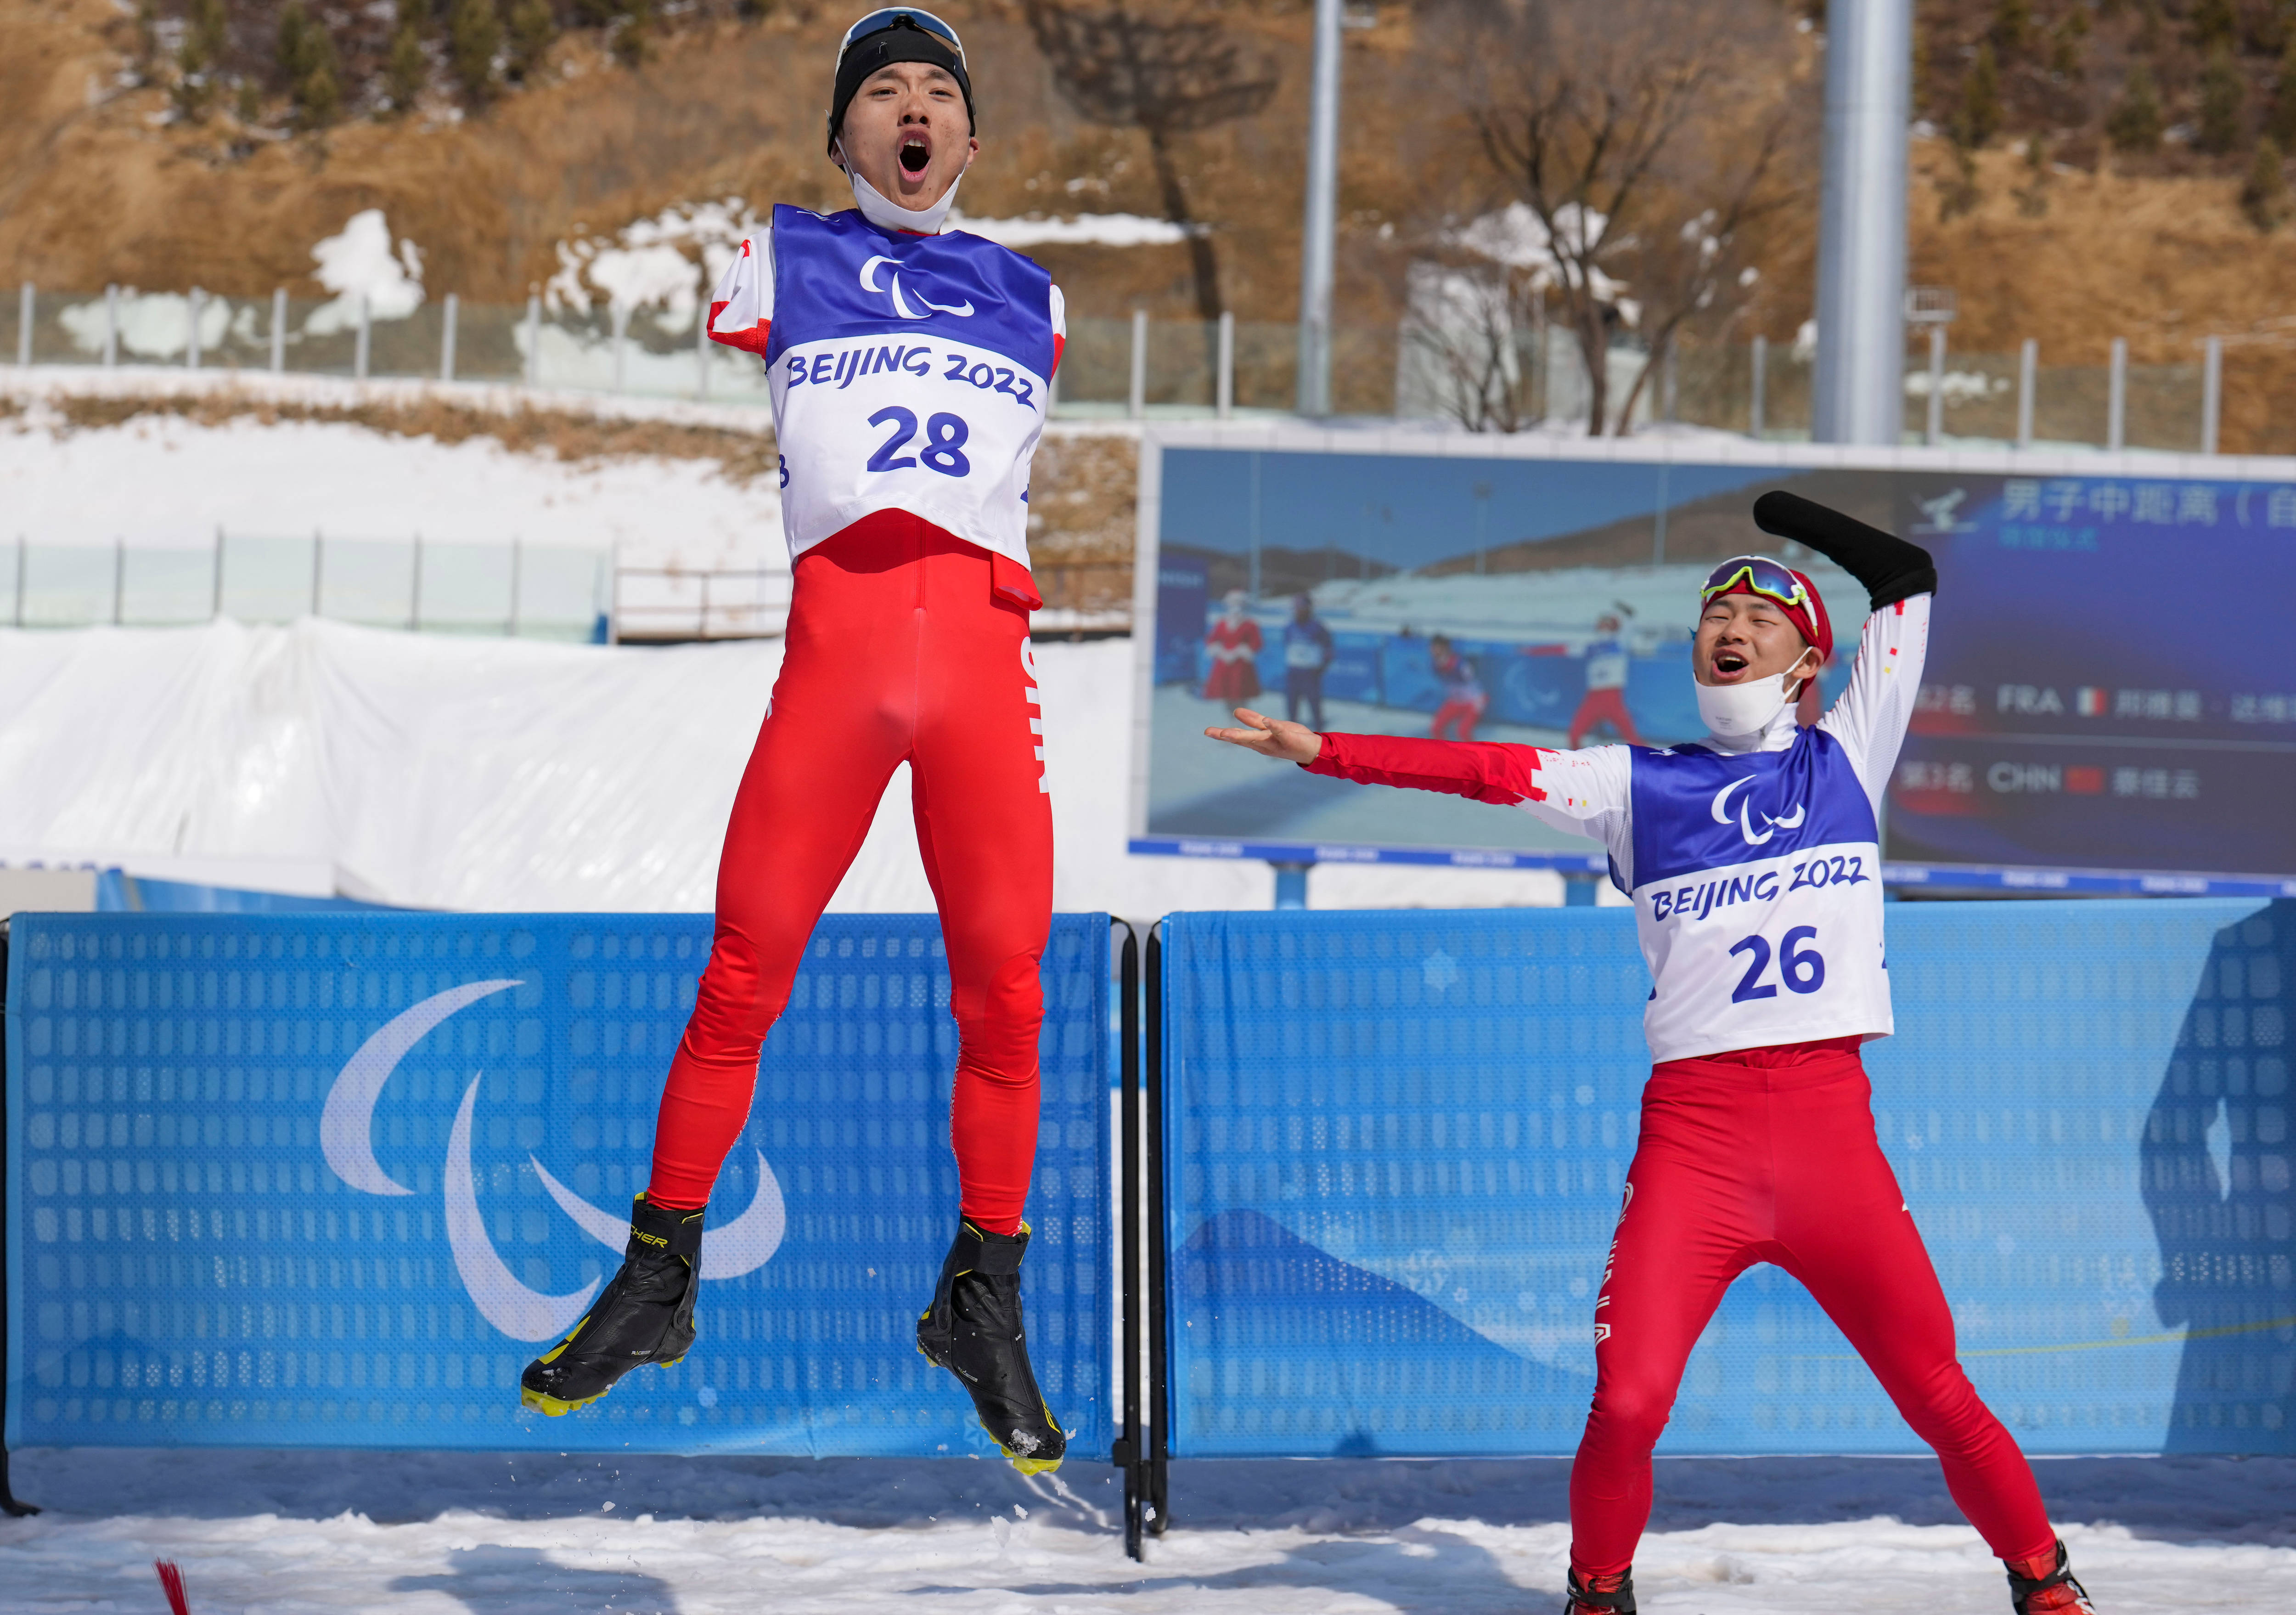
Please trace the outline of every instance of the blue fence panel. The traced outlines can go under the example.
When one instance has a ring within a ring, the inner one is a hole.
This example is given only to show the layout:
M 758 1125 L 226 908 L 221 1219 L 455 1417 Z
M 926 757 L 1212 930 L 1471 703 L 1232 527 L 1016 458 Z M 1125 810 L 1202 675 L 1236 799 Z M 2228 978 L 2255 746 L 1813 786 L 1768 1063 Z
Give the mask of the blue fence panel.
M 1557 910 L 1488 913 L 1183 914 L 1167 920 L 1162 948 L 1172 1443 L 1176 1455 L 1564 1454 L 1574 1448 L 1592 1388 L 1592 1306 L 1636 1131 L 1638 1092 L 1649 1067 L 1638 1018 L 1649 986 L 1627 912 Z M 1898 1035 L 1868 1048 L 1878 1126 L 1955 1307 L 1965 1366 L 1993 1407 L 2032 1452 L 2296 1452 L 2287 1027 L 2296 964 L 2296 902 L 2207 902 L 1893 905 L 1889 926 Z M 1693 1357 L 1661 1452 L 1916 1452 L 1920 1446 L 1833 1326 L 1791 1279 L 1763 1266 L 1734 1284 Z
M 18 916 L 11 942 L 7 1032 L 10 1445 L 297 1445 L 910 1455 L 992 1453 L 957 1385 L 915 1353 L 913 1331 L 953 1231 L 957 1194 L 946 1125 L 955 1040 L 938 925 L 931 916 L 832 917 L 822 921 L 762 1060 L 755 1105 L 713 1200 L 695 1350 L 676 1368 L 636 1373 L 595 1408 L 553 1421 L 518 1409 L 517 1373 L 571 1322 L 619 1261 L 628 1199 L 645 1183 L 657 1096 L 710 941 L 707 916 Z M 1089 1453 L 1111 1438 L 1111 1091 L 1118 1055 L 1107 917 L 1059 915 L 1045 959 L 1044 1118 L 1029 1214 L 1037 1232 L 1024 1276 L 1034 1353 L 1050 1400 Z

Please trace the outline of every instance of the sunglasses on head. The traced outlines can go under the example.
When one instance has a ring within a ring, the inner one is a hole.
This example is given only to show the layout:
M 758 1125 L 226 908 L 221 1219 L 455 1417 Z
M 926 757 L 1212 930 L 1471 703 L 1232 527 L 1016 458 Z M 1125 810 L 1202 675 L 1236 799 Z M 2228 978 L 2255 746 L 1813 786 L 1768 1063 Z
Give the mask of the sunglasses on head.
M 909 27 L 925 32 L 947 44 L 962 65 L 964 62 L 964 51 L 958 35 L 949 24 L 930 12 L 907 6 L 879 10 L 864 16 L 849 29 L 840 45 L 838 56 L 839 64 L 856 44 L 874 35 L 898 27 Z
M 1721 596 L 1743 590 L 1791 607 L 1808 607 L 1811 597 L 1800 580 L 1788 568 L 1766 557 L 1742 556 L 1727 561 L 1711 573 L 1702 591 L 1702 607 Z

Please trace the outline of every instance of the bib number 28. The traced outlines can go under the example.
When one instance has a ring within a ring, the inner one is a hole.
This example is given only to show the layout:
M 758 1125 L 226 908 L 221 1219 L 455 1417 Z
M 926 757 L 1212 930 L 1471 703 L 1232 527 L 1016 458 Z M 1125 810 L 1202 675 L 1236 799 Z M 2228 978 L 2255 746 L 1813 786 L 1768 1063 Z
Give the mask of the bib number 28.
M 868 417 L 870 426 L 892 429 L 865 463 L 868 472 L 887 472 L 922 466 L 951 478 L 964 478 L 971 470 L 969 460 L 962 451 L 969 437 L 969 424 L 960 416 L 946 412 L 931 414 L 924 423 L 924 442 L 914 454 L 904 453 L 917 439 L 919 424 L 916 413 L 901 406 L 888 406 Z
M 1816 927 L 1800 925 L 1786 931 L 1777 953 L 1778 973 L 1789 991 L 1800 994 L 1814 993 L 1823 986 L 1825 976 L 1825 962 L 1815 945 Z M 1773 960 L 1770 942 L 1758 934 L 1744 937 L 1727 950 L 1731 955 L 1749 955 L 1747 968 L 1730 998 L 1734 1003 L 1775 998 L 1778 987 L 1761 982 Z

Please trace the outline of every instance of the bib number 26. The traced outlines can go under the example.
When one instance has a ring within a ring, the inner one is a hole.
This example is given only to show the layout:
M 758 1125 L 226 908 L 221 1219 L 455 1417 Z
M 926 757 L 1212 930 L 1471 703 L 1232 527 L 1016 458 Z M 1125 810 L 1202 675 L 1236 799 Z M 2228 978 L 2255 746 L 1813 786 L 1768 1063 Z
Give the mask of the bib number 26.
M 1816 927 L 1802 925 L 1787 930 L 1777 953 L 1778 973 L 1789 991 L 1800 994 L 1814 993 L 1824 985 L 1825 963 L 1815 944 Z M 1777 986 L 1761 982 L 1773 960 L 1770 942 L 1758 934 L 1742 938 L 1727 951 L 1732 955 L 1749 955 L 1748 967 L 1730 998 L 1735 1003 L 1776 997 Z
M 969 426 L 962 417 L 947 412 L 931 414 L 924 424 L 924 442 L 914 454 L 904 453 L 917 439 L 919 424 L 916 413 L 901 406 L 888 406 L 868 417 L 870 426 L 892 429 L 865 463 L 868 472 L 887 472 L 922 466 L 951 478 L 964 478 L 971 470 L 969 460 L 962 451 L 969 437 Z

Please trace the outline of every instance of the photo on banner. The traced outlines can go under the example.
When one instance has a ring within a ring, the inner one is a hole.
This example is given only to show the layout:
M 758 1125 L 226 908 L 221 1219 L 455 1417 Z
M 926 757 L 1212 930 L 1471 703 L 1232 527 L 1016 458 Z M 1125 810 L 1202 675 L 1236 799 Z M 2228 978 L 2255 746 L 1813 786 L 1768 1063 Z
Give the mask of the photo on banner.
M 2296 787 L 2296 683 L 2265 614 L 2296 592 L 2296 485 L 2113 476 L 2017 477 L 1768 463 L 1496 458 L 1173 446 L 1161 446 L 1144 766 L 1134 810 L 1134 851 L 1188 855 L 1586 867 L 1590 845 L 1519 814 L 1445 795 L 1367 790 L 1206 743 L 1201 731 L 1242 705 L 1322 729 L 1562 747 L 1691 743 L 1702 736 L 1688 662 L 1698 587 L 1718 562 L 1747 550 L 1775 554 L 1811 573 L 1833 615 L 1837 649 L 1820 682 L 1830 701 L 1850 677 L 1864 589 L 1817 555 L 1752 525 L 1754 499 L 1782 488 L 1914 540 L 1936 553 L 1943 583 L 1917 713 L 1884 810 L 1884 852 L 1899 883 L 2275 895 L 2296 891 L 2296 817 L 2273 809 Z

